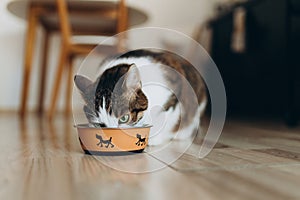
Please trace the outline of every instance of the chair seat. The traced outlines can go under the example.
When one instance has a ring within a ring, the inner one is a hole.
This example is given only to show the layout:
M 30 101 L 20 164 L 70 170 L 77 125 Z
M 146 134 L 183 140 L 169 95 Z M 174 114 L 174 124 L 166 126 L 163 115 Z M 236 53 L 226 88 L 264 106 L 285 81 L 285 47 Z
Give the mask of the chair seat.
M 108 36 L 114 34 L 116 31 L 116 20 L 114 20 L 108 17 L 104 19 L 100 17 L 99 16 L 99 20 L 95 20 L 95 16 L 71 16 L 70 19 L 70 23 L 72 30 L 73 33 L 77 35 L 104 35 Z M 59 20 L 57 15 L 45 15 L 40 18 L 40 21 L 43 27 L 52 32 L 56 32 L 60 31 L 60 27 Z
M 87 1 L 83 4 L 79 1 L 73 1 L 71 5 L 69 5 L 69 21 L 71 28 L 73 34 L 82 35 L 102 35 L 107 36 L 112 35 L 116 33 L 117 17 L 118 13 L 115 8 L 119 5 L 112 1 L 103 1 L 100 5 L 98 1 L 96 5 L 93 1 Z M 60 32 L 60 27 L 59 18 L 57 14 L 55 4 L 46 1 L 42 2 L 37 1 L 36 4 L 44 6 L 44 11 L 39 17 L 40 24 L 50 32 Z M 147 15 L 135 9 L 136 8 L 128 7 L 128 26 L 133 26 L 141 23 L 147 20 Z M 14 8 L 12 3 L 9 9 L 13 10 Z M 45 9 L 46 5 L 47 9 Z
M 80 0 L 71 0 L 69 6 L 70 15 L 76 15 L 84 10 L 85 11 L 89 11 L 84 14 L 95 15 L 100 14 L 100 18 L 102 18 L 104 14 L 112 16 L 116 14 L 111 8 L 115 7 L 119 1 L 115 0 L 104 1 L 88 0 L 82 1 Z M 29 3 L 33 4 L 34 6 L 43 7 L 43 10 L 46 10 L 47 13 L 51 13 L 53 15 L 57 15 L 55 1 L 53 0 L 29 0 L 31 1 L 25 0 L 14 0 L 9 2 L 7 9 L 12 13 L 17 16 L 23 19 L 27 19 L 27 8 L 29 7 Z M 145 12 L 130 6 L 128 9 L 128 26 L 130 27 L 136 25 L 141 24 L 147 20 L 148 18 Z M 56 20 L 54 24 L 58 24 Z M 45 22 L 44 26 L 47 25 L 46 22 Z M 95 16 L 93 18 L 95 21 Z M 57 25 L 53 27 L 58 27 Z

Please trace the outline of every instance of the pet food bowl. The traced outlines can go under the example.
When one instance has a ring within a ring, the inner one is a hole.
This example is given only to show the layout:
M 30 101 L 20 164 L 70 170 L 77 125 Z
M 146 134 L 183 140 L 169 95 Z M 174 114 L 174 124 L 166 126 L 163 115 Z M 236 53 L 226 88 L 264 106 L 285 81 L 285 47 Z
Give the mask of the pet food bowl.
M 78 131 L 79 139 L 82 148 L 86 154 L 97 155 L 121 155 L 133 153 L 140 153 L 144 150 L 148 143 L 148 139 L 151 126 L 138 127 L 130 128 L 97 128 L 89 127 L 86 123 L 81 125 L 77 125 L 76 127 Z

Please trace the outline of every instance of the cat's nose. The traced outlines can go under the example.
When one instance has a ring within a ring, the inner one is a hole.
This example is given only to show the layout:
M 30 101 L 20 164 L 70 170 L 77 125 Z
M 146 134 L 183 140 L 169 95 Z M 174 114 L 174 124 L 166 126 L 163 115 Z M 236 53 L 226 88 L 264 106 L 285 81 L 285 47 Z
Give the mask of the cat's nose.
M 106 124 L 102 123 L 100 123 L 100 127 L 105 128 L 103 127 L 107 127 Z

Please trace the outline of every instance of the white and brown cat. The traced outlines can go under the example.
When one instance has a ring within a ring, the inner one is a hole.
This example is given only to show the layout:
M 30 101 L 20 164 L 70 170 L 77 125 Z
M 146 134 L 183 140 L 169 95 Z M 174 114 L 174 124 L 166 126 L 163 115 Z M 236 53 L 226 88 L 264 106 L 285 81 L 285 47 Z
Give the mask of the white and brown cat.
M 206 89 L 203 81 L 197 70 L 183 58 L 170 52 L 159 52 L 141 49 L 128 52 L 106 60 L 100 66 L 101 71 L 96 81 L 92 81 L 85 77 L 77 74 L 74 79 L 77 87 L 80 91 L 85 102 L 84 111 L 90 125 L 96 127 L 117 127 L 140 126 L 144 124 L 153 124 L 150 134 L 149 145 L 158 145 L 174 138 L 182 139 L 190 137 L 199 126 L 201 117 L 205 109 L 207 100 Z

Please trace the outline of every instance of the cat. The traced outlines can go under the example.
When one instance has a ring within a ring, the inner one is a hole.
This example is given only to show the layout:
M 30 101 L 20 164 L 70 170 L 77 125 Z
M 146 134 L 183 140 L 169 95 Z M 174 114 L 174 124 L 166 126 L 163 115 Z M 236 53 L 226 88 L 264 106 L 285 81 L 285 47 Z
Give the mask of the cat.
M 97 127 L 138 127 L 147 124 L 152 124 L 148 145 L 159 145 L 173 139 L 184 139 L 190 137 L 199 126 L 201 116 L 203 116 L 207 102 L 206 87 L 199 73 L 191 64 L 181 57 L 173 53 L 166 51 L 156 51 L 145 49 L 138 49 L 106 59 L 100 66 L 100 70 L 99 75 L 94 82 L 85 76 L 75 75 L 74 80 L 76 87 L 78 88 L 85 103 L 83 109 L 90 126 Z

